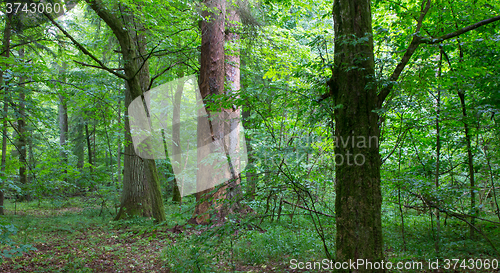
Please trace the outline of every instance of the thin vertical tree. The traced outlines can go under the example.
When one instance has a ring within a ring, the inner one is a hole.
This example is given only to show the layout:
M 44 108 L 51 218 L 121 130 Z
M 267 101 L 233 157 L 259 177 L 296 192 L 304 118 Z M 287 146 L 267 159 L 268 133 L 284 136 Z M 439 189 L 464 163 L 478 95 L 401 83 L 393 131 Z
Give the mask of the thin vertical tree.
M 9 109 L 7 85 L 4 85 L 3 70 L 0 70 L 0 83 L 2 83 L 2 91 L 3 111 L 2 116 L 3 120 L 2 125 L 2 151 L 0 171 L 0 175 L 5 175 L 6 165 L 7 142 L 8 124 L 7 120 L 8 116 L 8 111 Z M 8 58 L 10 54 L 11 25 L 13 13 L 7 13 L 5 16 L 5 24 L 3 36 L 2 51 L 2 57 Z M 0 215 L 4 215 L 4 199 L 5 195 L 4 190 L 5 190 L 3 182 L 0 189 Z
M 66 149 L 67 145 L 68 133 L 68 110 L 66 100 L 64 93 L 63 86 L 60 91 L 59 98 L 58 114 L 59 120 L 59 130 L 60 142 L 61 150 L 60 155 L 62 159 L 62 165 L 64 169 L 64 181 L 68 182 L 67 181 L 67 171 L 68 157 Z M 64 61 L 60 67 L 59 65 L 59 80 L 63 83 L 65 82 L 66 64 Z
M 436 133 L 436 161 L 434 179 L 436 191 L 438 191 L 440 183 L 439 179 L 440 177 L 440 171 L 441 149 L 441 135 L 440 126 L 441 104 L 441 87 L 439 83 L 441 77 L 442 71 L 442 66 L 443 52 L 441 48 L 439 56 L 438 68 L 436 72 L 436 77 L 438 82 L 436 100 L 436 117 L 435 121 Z M 436 216 L 436 228 L 435 249 L 437 254 L 439 254 L 440 240 L 441 227 L 440 222 L 440 213 L 438 209 L 435 209 L 434 212 Z
M 184 82 L 181 78 L 184 76 L 184 72 L 182 70 L 177 73 L 178 83 L 175 91 L 173 103 L 172 126 L 172 145 L 173 161 L 171 165 L 174 171 L 174 176 L 179 173 L 180 168 L 182 163 L 182 153 L 180 131 L 180 118 L 181 110 L 182 96 L 184 88 Z M 176 202 L 180 204 L 182 201 L 182 196 L 181 189 L 178 187 L 183 184 L 178 181 L 179 177 L 174 177 L 173 184 L 173 194 L 172 201 Z

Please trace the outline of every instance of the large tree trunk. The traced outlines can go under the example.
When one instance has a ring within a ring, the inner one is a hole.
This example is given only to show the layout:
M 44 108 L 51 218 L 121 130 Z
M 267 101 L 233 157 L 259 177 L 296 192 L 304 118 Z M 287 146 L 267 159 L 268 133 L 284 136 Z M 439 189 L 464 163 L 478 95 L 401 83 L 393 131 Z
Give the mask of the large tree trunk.
M 476 23 L 436 38 L 421 38 L 418 34 L 421 30 L 423 21 L 431 6 L 431 1 L 427 0 L 421 10 L 412 40 L 400 61 L 389 78 L 390 82 L 377 93 L 374 70 L 373 39 L 371 21 L 371 9 L 369 0 L 334 0 L 333 13 L 335 36 L 335 60 L 332 78 L 329 82 L 330 92 L 337 106 L 334 112 L 335 122 L 335 135 L 337 142 L 335 150 L 336 158 L 343 161 L 336 164 L 336 220 L 337 234 L 336 238 L 337 260 L 344 261 L 351 259 L 367 259 L 375 261 L 383 260 L 381 220 L 380 159 L 378 143 L 379 132 L 377 111 L 390 93 L 392 88 L 420 44 L 435 44 L 499 20 L 500 15 Z M 359 271 L 369 271 L 364 268 Z
M 106 23 L 112 30 L 119 42 L 122 54 L 127 85 L 125 106 L 128 107 L 131 102 L 136 98 L 143 95 L 147 90 L 150 81 L 149 74 L 149 67 L 145 56 L 147 55 L 145 43 L 145 36 L 140 32 L 144 30 L 140 23 L 136 22 L 132 12 L 123 10 L 128 8 L 122 6 L 121 17 L 116 16 L 103 6 L 102 2 L 98 0 L 92 1 L 88 0 L 89 5 Z M 132 202 L 135 206 L 139 205 L 138 198 L 132 198 L 133 192 L 125 192 L 135 189 L 142 189 L 149 194 L 152 217 L 158 222 L 166 221 L 160 185 L 155 162 L 153 159 L 145 159 L 139 158 L 131 146 L 132 144 L 128 120 L 126 117 L 126 132 L 125 139 L 126 143 L 124 165 L 125 170 L 124 177 L 124 187 L 120 211 L 115 219 L 119 219 L 125 216 L 124 209 L 128 215 L 132 216 L 137 211 L 131 211 L 126 209 Z M 130 175 L 137 172 L 137 175 L 132 176 Z M 146 198 L 146 194 L 140 197 Z
M 335 38 L 335 66 L 333 70 L 333 76 L 329 84 L 336 105 L 342 105 L 334 110 L 336 143 L 335 148 L 336 172 L 336 200 L 335 204 L 336 218 L 336 253 L 338 261 L 347 261 L 351 259 L 367 259 L 371 261 L 378 261 L 383 260 L 381 216 L 380 159 L 378 141 L 380 131 L 377 123 L 379 116 L 375 111 L 378 105 L 376 84 L 374 80 L 374 59 L 370 0 L 334 0 L 333 11 Z M 363 272 L 372 272 L 369 270 L 359 269 Z
M 209 102 L 205 99 L 211 95 L 223 94 L 224 90 L 224 80 L 225 76 L 224 71 L 225 5 L 225 0 L 205 0 L 204 3 L 207 8 L 203 10 L 202 15 L 204 19 L 201 24 L 202 45 L 201 46 L 201 60 L 199 86 L 204 105 Z M 208 211 L 217 201 L 222 194 L 223 187 L 218 190 L 214 191 L 215 181 L 221 177 L 214 177 L 210 180 L 205 176 L 212 172 L 212 167 L 201 163 L 212 151 L 210 151 L 210 143 L 224 136 L 224 126 L 219 122 L 223 119 L 218 118 L 218 122 L 211 121 L 204 116 L 203 109 L 199 109 L 197 133 L 198 137 L 197 146 L 198 169 L 197 174 L 197 183 L 198 187 L 203 184 L 214 185 L 206 190 L 198 189 L 196 195 L 197 204 L 191 222 L 197 224 L 208 224 L 210 217 Z M 210 113 L 207 108 L 206 112 L 210 117 Z
M 147 178 L 145 174 L 145 169 L 143 160 L 135 154 L 134 146 L 133 147 L 127 108 L 125 112 L 125 116 L 124 121 L 125 125 L 124 162 L 123 187 L 121 203 L 119 212 L 115 219 L 117 220 L 133 216 L 141 216 L 148 217 L 152 216 L 151 198 L 149 194 L 148 183 L 145 183 Z M 126 92 L 125 105 L 127 106 L 132 102 L 130 92 Z
M 4 87 L 2 94 L 3 106 L 3 111 L 2 144 L 2 151 L 0 171 L 0 175 L 5 175 L 6 165 L 7 141 L 7 125 L 8 108 L 7 87 Z M 11 22 L 13 13 L 6 14 L 6 21 L 4 30 L 3 39 L 2 49 L 4 53 L 1 55 L 6 58 L 10 57 L 9 56 L 10 50 Z M 3 182 L 0 189 L 0 215 L 4 215 L 4 187 Z M 3 70 L 0 70 L 0 83 L 4 84 L 3 83 Z
M 128 25 L 132 45 L 128 48 L 135 47 L 135 52 L 130 56 L 124 56 L 125 70 L 130 79 L 127 86 L 127 90 L 130 94 L 132 100 L 148 91 L 148 89 L 150 82 L 149 65 L 145 57 L 147 55 L 146 46 L 145 35 L 138 31 L 144 31 L 141 25 L 134 21 L 135 19 L 131 13 L 130 15 L 124 16 L 126 24 Z M 152 215 L 157 222 L 161 222 L 166 220 L 165 215 L 162 195 L 159 178 L 155 161 L 154 159 L 142 159 L 144 163 L 144 169 L 146 173 L 146 183 L 147 183 L 151 201 Z M 127 71 L 127 62 L 132 64 Z M 140 71 L 135 76 L 136 71 Z M 130 103 L 126 104 L 127 108 Z
M 227 119 L 224 125 L 224 133 L 225 147 L 230 169 L 230 179 L 226 190 L 227 194 L 224 198 L 237 203 L 228 204 L 221 213 L 221 218 L 230 213 L 236 212 L 239 208 L 239 201 L 241 196 L 240 154 L 239 156 L 240 148 L 240 107 L 233 106 L 231 109 L 223 109 L 227 114 Z M 234 96 L 240 89 L 240 66 L 239 37 L 238 30 L 240 18 L 236 10 L 236 3 L 232 3 L 227 9 L 227 15 L 225 43 L 225 59 L 224 66 L 226 86 L 228 87 L 225 94 Z

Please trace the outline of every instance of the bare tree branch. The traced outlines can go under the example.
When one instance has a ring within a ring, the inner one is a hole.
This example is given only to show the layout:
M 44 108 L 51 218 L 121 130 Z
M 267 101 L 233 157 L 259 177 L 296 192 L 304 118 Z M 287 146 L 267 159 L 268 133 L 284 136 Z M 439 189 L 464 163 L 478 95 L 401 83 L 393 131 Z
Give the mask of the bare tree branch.
M 98 63 L 100 67 L 97 67 L 103 69 L 121 78 L 126 80 L 127 78 L 124 74 L 118 73 L 113 70 L 109 68 L 91 53 L 81 44 L 77 41 L 63 28 L 51 17 L 45 11 L 44 14 L 52 23 L 55 26 L 67 37 L 72 41 L 75 46 L 79 49 L 86 55 L 93 59 L 96 63 Z
M 420 43 L 421 38 L 417 35 L 421 28 L 423 20 L 425 16 L 430 8 L 430 0 L 427 0 L 425 7 L 421 11 L 420 16 L 417 23 L 416 30 L 416 34 L 414 34 L 411 42 L 409 46 L 401 60 L 396 67 L 389 79 L 389 83 L 382 89 L 378 96 L 378 102 L 380 107 L 392 89 L 394 85 L 397 80 L 412 56 L 418 47 Z
M 463 28 L 459 30 L 443 35 L 437 38 L 421 38 L 421 43 L 428 44 L 434 44 L 442 42 L 442 41 L 456 37 L 462 34 L 480 27 L 487 24 L 500 20 L 500 15 L 487 19 L 481 21 Z
M 290 202 L 286 200 L 283 200 L 283 203 L 285 203 L 308 211 L 313 212 L 317 214 L 323 215 L 329 217 L 334 217 L 336 216 L 330 215 L 325 213 L 310 209 L 306 207 L 296 204 Z
M 122 23 L 121 20 L 117 20 L 102 4 L 101 0 L 85 0 L 89 5 L 106 24 L 110 27 L 113 32 L 117 37 L 119 41 L 122 46 L 124 45 L 123 39 L 129 39 L 128 31 Z M 122 50 L 126 48 L 126 47 L 122 47 Z M 131 43 L 126 43 L 129 44 Z
M 445 40 L 453 38 L 472 30 L 476 29 L 487 24 L 500 20 L 500 15 L 487 19 L 481 21 L 463 28 L 459 30 L 443 35 L 437 38 L 431 38 L 418 36 L 421 28 L 423 20 L 428 11 L 430 7 L 430 0 L 427 0 L 427 4 L 422 10 L 419 18 L 417 24 L 416 31 L 409 46 L 401 60 L 396 67 L 389 79 L 389 83 L 381 90 L 378 96 L 379 107 L 381 107 L 384 101 L 388 95 L 391 91 L 402 72 L 412 56 L 420 44 L 434 44 L 439 43 Z
M 96 68 L 101 69 L 108 71 L 106 68 L 99 66 L 89 64 L 81 62 L 74 60 L 72 60 L 76 63 L 84 66 Z M 107 69 L 119 71 L 120 70 L 125 70 L 122 68 L 109 68 Z
M 152 86 L 154 81 L 160 76 L 168 71 L 174 67 L 179 64 L 184 64 L 183 60 L 172 64 L 166 68 L 161 72 L 151 78 L 150 83 L 148 87 L 148 90 L 151 89 Z

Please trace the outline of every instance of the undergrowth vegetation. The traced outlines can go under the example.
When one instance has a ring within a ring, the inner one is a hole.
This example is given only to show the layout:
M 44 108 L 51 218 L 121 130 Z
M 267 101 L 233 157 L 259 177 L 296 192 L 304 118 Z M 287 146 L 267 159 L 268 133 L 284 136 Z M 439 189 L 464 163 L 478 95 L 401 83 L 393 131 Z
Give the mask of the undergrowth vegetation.
M 127 220 L 112 221 L 115 211 L 109 207 L 103 209 L 97 205 L 95 197 L 74 197 L 63 201 L 46 200 L 14 203 L 6 202 L 7 215 L 3 216 L 3 223 L 12 223 L 2 227 L 2 260 L 0 267 L 1 272 L 297 272 L 290 268 L 290 260 L 309 261 L 321 261 L 326 258 L 323 245 L 310 221 L 310 216 L 300 212 L 293 217 L 283 216 L 279 219 L 256 217 L 259 213 L 252 214 L 244 219 L 229 221 L 219 225 L 205 226 L 190 226 L 186 220 L 192 215 L 193 198 L 185 198 L 183 205 L 166 203 L 167 222 L 156 224 L 149 218 L 139 217 Z M 430 217 L 428 213 L 405 212 L 405 237 L 403 241 L 398 207 L 385 205 L 383 218 L 385 254 L 391 263 L 419 261 L 425 263 L 439 259 L 493 259 L 499 256 L 485 237 L 469 240 L 466 223 L 447 217 L 443 222 L 441 233 L 441 250 L 438 256 L 434 250 L 435 233 L 429 226 Z M 483 221 L 478 226 L 495 246 L 500 245 L 500 230 L 493 224 Z M 324 228 L 328 230 L 328 234 L 335 234 L 333 218 L 324 216 Z M 334 249 L 334 237 L 327 237 L 328 248 Z M 265 206 L 254 207 L 263 214 Z M 430 272 L 424 268 L 414 272 Z M 404 270 L 392 270 L 389 272 L 408 272 Z M 314 273 L 319 270 L 307 270 Z

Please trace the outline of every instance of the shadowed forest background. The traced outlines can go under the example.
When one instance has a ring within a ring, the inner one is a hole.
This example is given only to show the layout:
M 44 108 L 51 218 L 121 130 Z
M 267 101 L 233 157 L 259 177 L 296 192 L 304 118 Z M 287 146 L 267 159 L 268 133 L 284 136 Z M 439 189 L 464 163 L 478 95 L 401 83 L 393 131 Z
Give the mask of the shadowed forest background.
M 450 258 L 464 262 L 438 272 L 498 272 L 500 257 L 500 96 L 500 2 L 476 0 L 453 1 L 359 0 L 308 1 L 276 0 L 202 0 L 118 1 L 112 0 L 4 1 L 0 5 L 2 39 L 0 51 L 1 159 L 0 168 L 0 272 L 318 272 L 326 268 L 297 268 L 291 260 L 307 263 L 326 259 L 341 262 L 359 258 L 405 264 L 423 262 L 423 269 L 393 268 L 384 272 L 430 272 L 428 261 L 438 261 L 443 267 Z M 148 159 L 134 148 L 128 107 L 135 98 L 148 106 L 147 91 L 165 85 L 167 102 L 161 116 L 172 128 L 158 131 L 166 158 Z M 183 181 L 200 181 L 202 175 L 214 186 L 190 195 L 184 195 Z M 210 157 L 209 143 L 222 143 L 221 162 Z M 203 112 L 205 122 L 187 126 L 188 114 Z M 197 80 L 200 96 L 190 91 L 189 75 Z M 220 172 L 206 178 L 216 164 Z M 245 151 L 248 156 L 240 158 L 231 155 Z M 359 272 L 383 272 L 360 267 Z M 183 136 L 196 132 L 191 140 Z

